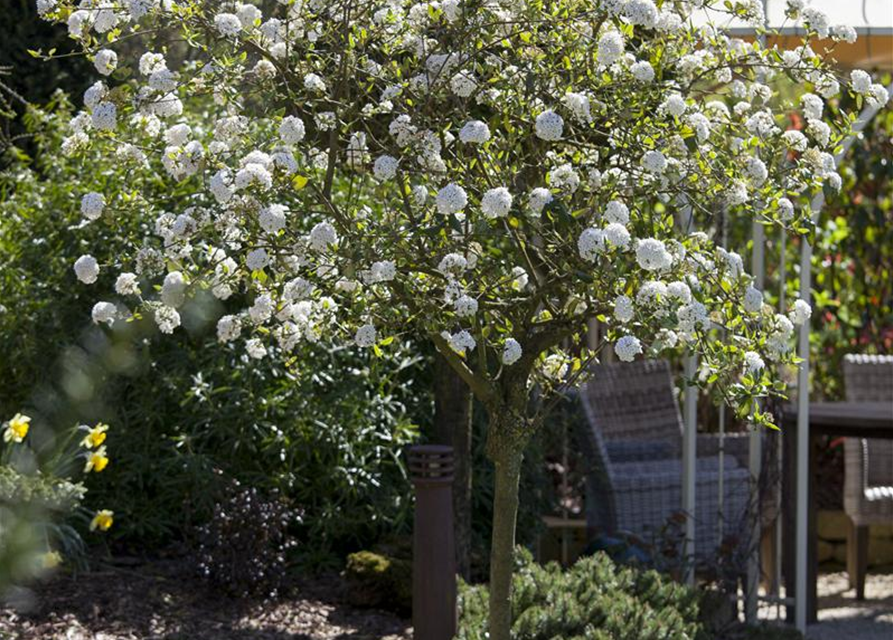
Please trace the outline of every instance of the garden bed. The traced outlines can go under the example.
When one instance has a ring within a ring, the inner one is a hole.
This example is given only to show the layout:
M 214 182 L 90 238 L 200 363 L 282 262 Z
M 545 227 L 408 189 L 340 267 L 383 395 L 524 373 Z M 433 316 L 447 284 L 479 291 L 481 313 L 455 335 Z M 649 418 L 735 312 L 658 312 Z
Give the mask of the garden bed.
M 27 640 L 323 640 L 337 639 L 366 640 L 405 640 L 412 637 L 410 622 L 388 613 L 351 607 L 344 602 L 342 579 L 336 575 L 296 580 L 276 599 L 238 600 L 219 595 L 196 577 L 191 566 L 180 560 L 161 560 L 129 567 L 101 565 L 86 574 L 58 576 L 36 587 L 17 608 L 8 606 L 0 609 L 0 638 Z

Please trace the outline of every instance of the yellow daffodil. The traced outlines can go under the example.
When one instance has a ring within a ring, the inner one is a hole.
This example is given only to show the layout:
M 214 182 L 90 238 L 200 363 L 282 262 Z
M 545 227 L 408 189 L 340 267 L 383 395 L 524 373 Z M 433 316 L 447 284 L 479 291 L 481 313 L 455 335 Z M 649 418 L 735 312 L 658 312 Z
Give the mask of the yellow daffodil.
M 109 510 L 100 510 L 94 516 L 89 527 L 91 531 L 98 529 L 102 531 L 107 531 L 112 526 L 114 513 Z
M 109 426 L 99 422 L 96 426 L 89 430 L 87 434 L 81 442 L 81 446 L 91 449 L 98 447 L 103 444 L 106 439 L 108 427 Z
M 18 412 L 13 418 L 8 421 L 3 437 L 5 442 L 10 442 L 21 443 L 27 435 L 30 425 L 31 418 Z
M 62 562 L 62 557 L 59 552 L 54 550 L 43 554 L 42 559 L 43 568 L 47 569 L 51 569 L 59 566 Z
M 87 461 L 85 465 L 84 472 L 87 473 L 91 471 L 100 472 L 108 465 L 109 461 L 108 457 L 106 455 L 106 446 L 101 446 L 94 451 L 92 451 L 88 454 Z

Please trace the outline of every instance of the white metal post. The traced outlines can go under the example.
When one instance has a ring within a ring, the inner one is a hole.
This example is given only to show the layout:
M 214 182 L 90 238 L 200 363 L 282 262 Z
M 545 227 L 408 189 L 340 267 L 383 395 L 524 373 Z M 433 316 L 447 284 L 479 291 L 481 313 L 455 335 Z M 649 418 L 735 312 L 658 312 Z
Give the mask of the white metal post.
M 682 463 L 683 472 L 682 483 L 682 494 L 683 510 L 686 516 L 685 527 L 685 539 L 683 552 L 684 566 L 685 571 L 684 578 L 685 583 L 693 586 L 695 582 L 695 541 L 696 491 L 697 434 L 697 406 L 698 390 L 696 386 L 686 385 L 684 392 L 684 421 Z M 691 353 L 685 358 L 684 367 L 686 379 L 693 379 L 697 372 L 697 354 Z
M 795 609 L 795 626 L 801 633 L 805 633 L 807 625 L 807 596 L 808 560 L 807 547 L 809 542 L 808 519 L 809 497 L 808 483 L 809 479 L 809 337 L 810 329 L 808 321 L 802 325 L 799 331 L 798 355 L 803 361 L 798 372 L 796 486 L 795 576 L 794 582 L 796 594 Z M 801 246 L 800 279 L 800 298 L 811 303 L 811 270 L 812 246 L 804 239 Z M 847 138 L 835 158 L 838 165 L 859 135 L 878 112 L 879 107 L 866 106 L 852 126 L 852 135 Z M 819 215 L 825 203 L 824 193 L 820 192 L 811 203 L 811 215 L 814 223 L 818 222 Z M 893 82 L 887 88 L 888 93 L 893 92 Z
M 748 463 L 750 479 L 750 533 L 748 541 L 748 554 L 746 574 L 745 603 L 745 621 L 751 624 L 756 623 L 758 611 L 758 593 L 760 577 L 760 540 L 761 530 L 759 484 L 762 460 L 761 452 L 762 432 L 752 424 L 749 439 L 749 454 Z M 762 224 L 755 221 L 752 226 L 752 248 L 751 267 L 755 288 L 762 291 L 764 287 L 765 259 L 765 230 Z

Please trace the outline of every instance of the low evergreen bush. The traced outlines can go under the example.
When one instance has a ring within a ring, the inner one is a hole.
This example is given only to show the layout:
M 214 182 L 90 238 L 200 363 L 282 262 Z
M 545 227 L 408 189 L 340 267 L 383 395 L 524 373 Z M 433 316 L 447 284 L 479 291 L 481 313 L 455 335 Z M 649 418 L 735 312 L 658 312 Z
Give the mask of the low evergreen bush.
M 618 566 L 603 553 L 583 558 L 566 570 L 553 562 L 543 566 L 534 562 L 529 552 L 519 548 L 516 554 L 516 568 L 513 580 L 512 611 L 514 640 L 692 640 L 699 636 L 699 593 L 656 572 Z M 488 591 L 486 586 L 463 586 L 459 589 L 460 621 L 457 640 L 483 640 L 487 637 Z

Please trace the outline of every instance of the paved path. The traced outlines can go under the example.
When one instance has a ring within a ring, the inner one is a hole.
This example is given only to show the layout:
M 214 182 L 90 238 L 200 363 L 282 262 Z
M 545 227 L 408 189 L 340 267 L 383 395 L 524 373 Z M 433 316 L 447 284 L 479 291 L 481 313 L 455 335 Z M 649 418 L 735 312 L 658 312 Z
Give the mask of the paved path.
M 807 640 L 893 640 L 893 572 L 877 574 L 869 573 L 866 585 L 866 599 L 860 602 L 855 600 L 855 590 L 849 588 L 846 572 L 820 574 L 818 587 L 819 603 L 819 622 L 809 627 L 807 633 Z

